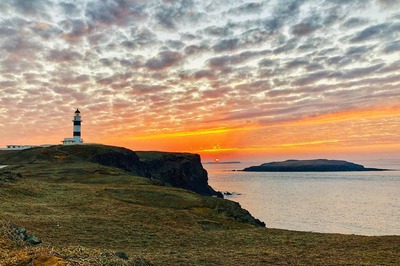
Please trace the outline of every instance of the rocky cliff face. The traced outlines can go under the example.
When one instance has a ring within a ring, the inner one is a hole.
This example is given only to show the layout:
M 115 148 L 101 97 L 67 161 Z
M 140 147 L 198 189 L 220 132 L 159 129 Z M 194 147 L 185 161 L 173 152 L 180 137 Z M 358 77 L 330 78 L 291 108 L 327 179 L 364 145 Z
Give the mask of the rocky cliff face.
M 101 145 L 74 145 L 72 146 L 61 146 L 60 149 L 61 150 L 72 153 L 76 156 L 80 157 L 82 160 L 86 160 L 91 162 L 98 163 L 105 166 L 115 167 L 132 173 L 139 176 L 148 177 L 146 174 L 146 170 L 144 166 L 140 161 L 136 153 L 128 149 L 120 147 L 107 146 Z
M 178 153 L 158 152 L 150 151 L 148 152 L 136 152 L 147 171 L 147 175 L 151 178 L 157 179 L 172 186 L 187 189 L 199 193 L 198 194 L 222 197 L 222 193 L 217 192 L 208 185 L 208 176 L 207 172 L 203 167 L 201 163 L 200 156 L 196 154 L 182 153 Z

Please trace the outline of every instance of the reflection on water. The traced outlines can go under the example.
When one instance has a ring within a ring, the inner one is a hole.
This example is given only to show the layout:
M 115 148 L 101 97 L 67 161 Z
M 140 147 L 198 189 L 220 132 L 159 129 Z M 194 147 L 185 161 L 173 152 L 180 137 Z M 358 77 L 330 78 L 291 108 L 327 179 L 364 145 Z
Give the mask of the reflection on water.
M 209 174 L 209 183 L 215 190 L 241 193 L 230 198 L 230 199 L 238 202 L 255 216 L 266 223 L 267 227 L 306 231 L 353 234 L 370 235 L 400 235 L 400 202 L 398 198 L 400 194 L 400 171 L 374 172 L 346 172 L 314 173 L 281 173 L 233 172 L 227 170 L 240 169 L 253 164 L 227 165 L 204 165 Z M 388 164 L 384 167 L 393 169 L 398 168 L 399 164 Z M 376 164 L 376 167 L 383 167 Z

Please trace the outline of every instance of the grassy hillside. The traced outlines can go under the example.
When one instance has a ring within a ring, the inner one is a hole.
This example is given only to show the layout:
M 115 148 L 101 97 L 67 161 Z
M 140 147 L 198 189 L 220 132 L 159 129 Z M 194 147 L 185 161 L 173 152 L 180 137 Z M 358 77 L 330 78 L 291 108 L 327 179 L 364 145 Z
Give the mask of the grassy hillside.
M 156 180 L 139 177 L 120 169 L 68 156 L 60 157 L 56 154 L 48 154 L 47 158 L 31 159 L 19 165 L 18 160 L 8 160 L 10 166 L 0 170 L 0 255 L 0 265 L 47 265 L 78 265 L 279 265 L 400 265 L 400 237 L 370 237 L 330 234 L 321 234 L 269 229 L 255 226 L 252 219 L 233 202 L 221 199 L 201 196 L 186 190 L 164 186 Z M 44 242 L 37 247 L 30 247 L 20 241 L 12 231 L 11 224 L 26 228 L 30 234 L 37 236 Z M 118 258 L 115 252 L 124 252 L 130 257 L 128 261 Z M 11 155 L 0 153 L 0 162 Z

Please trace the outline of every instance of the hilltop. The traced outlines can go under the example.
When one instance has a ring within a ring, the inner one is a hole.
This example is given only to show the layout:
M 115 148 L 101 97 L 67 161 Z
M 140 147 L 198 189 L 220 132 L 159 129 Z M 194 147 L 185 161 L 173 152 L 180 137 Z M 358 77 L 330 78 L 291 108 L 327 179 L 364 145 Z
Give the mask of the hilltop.
M 163 180 L 165 173 L 185 173 L 185 183 L 190 181 L 190 175 L 186 168 L 195 156 L 154 152 L 134 152 L 123 148 L 98 145 L 81 145 L 77 146 L 58 146 L 11 152 L 0 152 L 0 164 L 10 165 L 0 170 L 0 265 L 215 265 L 296 265 L 300 264 L 315 265 L 327 264 L 344 265 L 356 265 L 399 264 L 400 237 L 369 237 L 296 232 L 266 228 L 236 203 L 225 199 L 201 195 L 192 191 L 172 186 L 173 180 Z M 18 239 L 14 227 L 24 227 L 29 234 L 39 237 L 43 244 L 32 247 Z M 171 162 L 176 159 L 176 166 Z
M 362 165 L 357 164 L 341 160 L 315 159 L 317 160 L 288 160 L 281 162 L 275 162 L 265 163 L 258 166 L 253 166 L 243 169 L 243 171 L 268 172 L 324 172 L 347 171 L 384 171 L 387 169 L 366 168 Z
M 208 184 L 208 178 L 207 173 L 202 167 L 199 155 L 186 153 L 171 153 L 154 151 L 138 152 L 134 152 L 128 149 L 120 147 L 101 145 L 71 145 L 69 146 L 52 146 L 44 148 L 39 147 L 25 150 L 15 151 L 0 151 L 0 164 L 48 164 L 67 165 L 79 163 L 90 163 L 117 168 L 125 171 L 137 176 L 160 180 L 162 184 L 187 189 L 203 195 L 222 197 L 221 194 L 212 189 Z

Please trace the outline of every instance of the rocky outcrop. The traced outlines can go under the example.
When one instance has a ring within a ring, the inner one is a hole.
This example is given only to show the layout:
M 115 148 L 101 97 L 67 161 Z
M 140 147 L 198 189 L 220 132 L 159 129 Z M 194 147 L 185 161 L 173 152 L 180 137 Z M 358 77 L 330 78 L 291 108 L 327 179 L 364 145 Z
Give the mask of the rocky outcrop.
M 226 215 L 226 216 L 234 219 L 234 220 L 260 227 L 264 227 L 267 225 L 266 224 L 258 219 L 253 217 L 247 210 L 242 208 L 240 204 L 236 202 L 228 200 L 221 200 L 215 205 L 214 209 L 219 213 Z
M 27 232 L 25 228 L 16 226 L 17 225 L 14 225 L 12 226 L 15 234 L 23 241 L 31 245 L 37 245 L 41 243 L 43 242 L 38 238 L 36 236 L 30 235 Z
M 318 160 L 289 160 L 281 162 L 277 162 L 265 163 L 258 166 L 253 166 L 243 169 L 243 171 L 264 172 L 325 172 L 348 171 L 383 171 L 386 169 L 366 168 L 362 165 L 357 164 L 350 162 L 339 160 L 316 159 Z
M 142 152 L 136 152 L 144 166 L 147 172 L 147 175 L 151 178 L 160 180 L 163 182 L 172 186 L 187 189 L 204 195 L 223 197 L 221 193 L 217 192 L 208 185 L 208 176 L 207 172 L 203 167 L 201 163 L 200 156 L 196 154 L 182 153 L 157 152 L 151 151 L 145 152 L 141 151 Z

